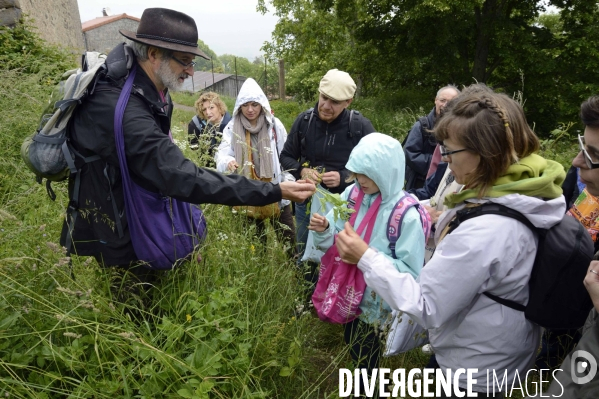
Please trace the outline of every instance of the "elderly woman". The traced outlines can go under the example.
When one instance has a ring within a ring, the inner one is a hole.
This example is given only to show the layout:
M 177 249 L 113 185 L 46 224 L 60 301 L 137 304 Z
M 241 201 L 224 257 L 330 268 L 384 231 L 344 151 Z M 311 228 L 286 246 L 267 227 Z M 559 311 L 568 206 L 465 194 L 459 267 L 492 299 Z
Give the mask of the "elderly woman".
M 539 149 L 539 140 L 527 124 L 521 105 L 505 95 L 493 93 L 470 93 L 456 98 L 434 130 L 437 139 L 442 141 L 441 153 L 459 184 L 465 185 L 460 192 L 447 195 L 445 201 L 449 208 L 437 221 L 436 240 L 440 241 L 432 258 L 423 269 L 418 280 L 408 273 L 401 273 L 381 254 L 369 248 L 348 225 L 338 236 L 337 244 L 343 260 L 356 263 L 363 272 L 367 284 L 393 308 L 407 313 L 428 330 L 430 340 L 441 368 L 455 370 L 462 368 L 479 369 L 472 377 L 477 380 L 472 389 L 481 397 L 502 397 L 500 393 L 493 396 L 493 381 L 488 382 L 491 395 L 487 396 L 487 372 L 494 370 L 501 380 L 506 372 L 510 387 L 517 374 L 524 375 L 533 364 L 540 337 L 540 327 L 525 318 L 524 313 L 501 304 L 483 294 L 487 293 L 522 304 L 527 304 L 529 293 L 528 282 L 535 258 L 537 243 L 536 234 L 521 222 L 506 216 L 486 214 L 464 221 L 450 234 L 443 236 L 449 223 L 459 210 L 489 201 L 517 210 L 539 228 L 548 228 L 558 223 L 565 213 L 565 202 L 560 186 L 566 173 L 561 165 L 533 153 Z M 467 387 L 467 377 L 461 374 L 458 385 L 462 391 Z M 495 385 L 495 393 L 501 390 Z
M 222 139 L 215 156 L 217 170 L 221 172 L 231 172 L 238 173 L 252 179 L 277 183 L 286 180 L 294 180 L 290 175 L 282 172 L 279 157 L 287 137 L 287 133 L 281 121 L 272 114 L 268 99 L 256 81 L 249 77 L 241 87 L 236 101 L 232 119 L 224 130 Z M 295 254 L 295 230 L 290 202 L 285 200 L 280 203 L 265 207 L 245 207 L 237 210 L 245 213 L 250 218 L 256 219 L 260 235 L 263 229 L 263 219 L 277 220 L 287 227 L 282 229 L 273 223 L 275 227 L 288 242 L 290 246 L 290 254 Z
M 221 135 L 225 127 L 231 119 L 230 115 L 227 111 L 226 105 L 216 92 L 204 92 L 195 103 L 195 107 L 197 115 L 193 117 L 188 126 L 188 136 L 191 149 L 196 150 L 200 147 L 200 140 L 203 138 L 208 144 L 210 158 L 212 158 L 219 143 L 218 137 Z

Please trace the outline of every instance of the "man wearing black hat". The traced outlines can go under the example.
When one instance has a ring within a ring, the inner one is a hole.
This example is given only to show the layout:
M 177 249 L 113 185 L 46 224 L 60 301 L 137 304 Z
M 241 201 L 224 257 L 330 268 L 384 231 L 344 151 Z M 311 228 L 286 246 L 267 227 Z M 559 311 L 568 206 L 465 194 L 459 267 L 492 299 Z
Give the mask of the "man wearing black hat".
M 144 190 L 194 204 L 213 203 L 228 205 L 265 205 L 277 202 L 283 198 L 302 202 L 315 191 L 314 184 L 306 182 L 263 183 L 235 175 L 226 176 L 210 170 L 200 168 L 184 156 L 170 137 L 172 105 L 168 92 L 179 88 L 187 77 L 192 76 L 195 56 L 207 57 L 197 46 L 198 36 L 195 21 L 186 14 L 162 8 L 151 8 L 144 11 L 137 32 L 120 30 L 120 33 L 132 41 L 131 45 L 119 44 L 107 57 L 105 74 L 100 77 L 92 93 L 76 111 L 69 134 L 71 146 L 85 157 L 100 156 L 99 160 L 82 165 L 76 218 L 70 227 L 68 219 L 64 224 L 61 242 L 65 244 L 69 235 L 73 244 L 73 253 L 84 256 L 94 256 L 100 264 L 130 269 L 143 281 L 147 273 L 144 268 L 136 267 L 139 263 L 132 244 L 127 222 L 121 172 L 115 142 L 115 109 L 127 76 L 136 67 L 132 91 L 123 116 L 123 134 L 125 154 L 131 180 Z M 72 204 L 75 184 L 71 180 L 69 190 Z M 120 234 L 114 226 L 120 223 L 122 227 Z

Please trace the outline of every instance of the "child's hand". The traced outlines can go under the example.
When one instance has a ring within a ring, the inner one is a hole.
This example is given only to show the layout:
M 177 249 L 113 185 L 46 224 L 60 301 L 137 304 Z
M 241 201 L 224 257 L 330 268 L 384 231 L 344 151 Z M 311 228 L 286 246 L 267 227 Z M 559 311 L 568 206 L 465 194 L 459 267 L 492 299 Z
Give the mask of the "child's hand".
M 349 264 L 357 264 L 369 247 L 367 243 L 356 233 L 350 223 L 346 222 L 345 227 L 337 236 L 335 244 L 343 261 Z
M 311 217 L 308 229 L 311 230 L 318 232 L 323 232 L 328 228 L 329 224 L 328 220 L 323 216 L 316 213 L 314 213 Z

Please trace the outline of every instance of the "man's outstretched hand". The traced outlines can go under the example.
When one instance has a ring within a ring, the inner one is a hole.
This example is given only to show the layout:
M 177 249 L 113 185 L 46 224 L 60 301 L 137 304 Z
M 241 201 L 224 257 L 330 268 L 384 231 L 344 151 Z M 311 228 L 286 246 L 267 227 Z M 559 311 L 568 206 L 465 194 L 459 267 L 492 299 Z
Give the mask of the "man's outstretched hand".
M 305 180 L 299 180 L 295 182 L 288 181 L 280 183 L 281 190 L 283 199 L 287 199 L 296 202 L 302 202 L 304 201 L 315 193 L 316 188 L 315 184 L 311 181 Z

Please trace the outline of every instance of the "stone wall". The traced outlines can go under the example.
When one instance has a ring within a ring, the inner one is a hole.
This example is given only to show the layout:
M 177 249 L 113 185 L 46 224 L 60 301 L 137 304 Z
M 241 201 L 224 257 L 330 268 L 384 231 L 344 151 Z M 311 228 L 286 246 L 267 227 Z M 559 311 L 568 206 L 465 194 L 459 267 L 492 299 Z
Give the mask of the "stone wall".
M 83 40 L 81 32 L 81 23 L 77 0 L 0 0 L 0 25 L 11 25 L 18 21 L 21 14 L 25 14 L 34 19 L 33 23 L 40 37 L 48 42 L 61 45 L 71 49 L 79 54 L 83 49 Z
M 133 32 L 137 31 L 139 22 L 128 18 L 123 18 L 118 20 L 117 20 L 89 30 L 83 33 L 84 44 L 88 52 L 89 51 L 97 51 L 107 53 L 118 44 L 126 40 L 126 38 L 119 33 L 120 29 L 128 30 Z
M 17 22 L 21 16 L 22 12 L 20 8 L 19 0 L 0 0 L 0 26 L 13 26 Z

